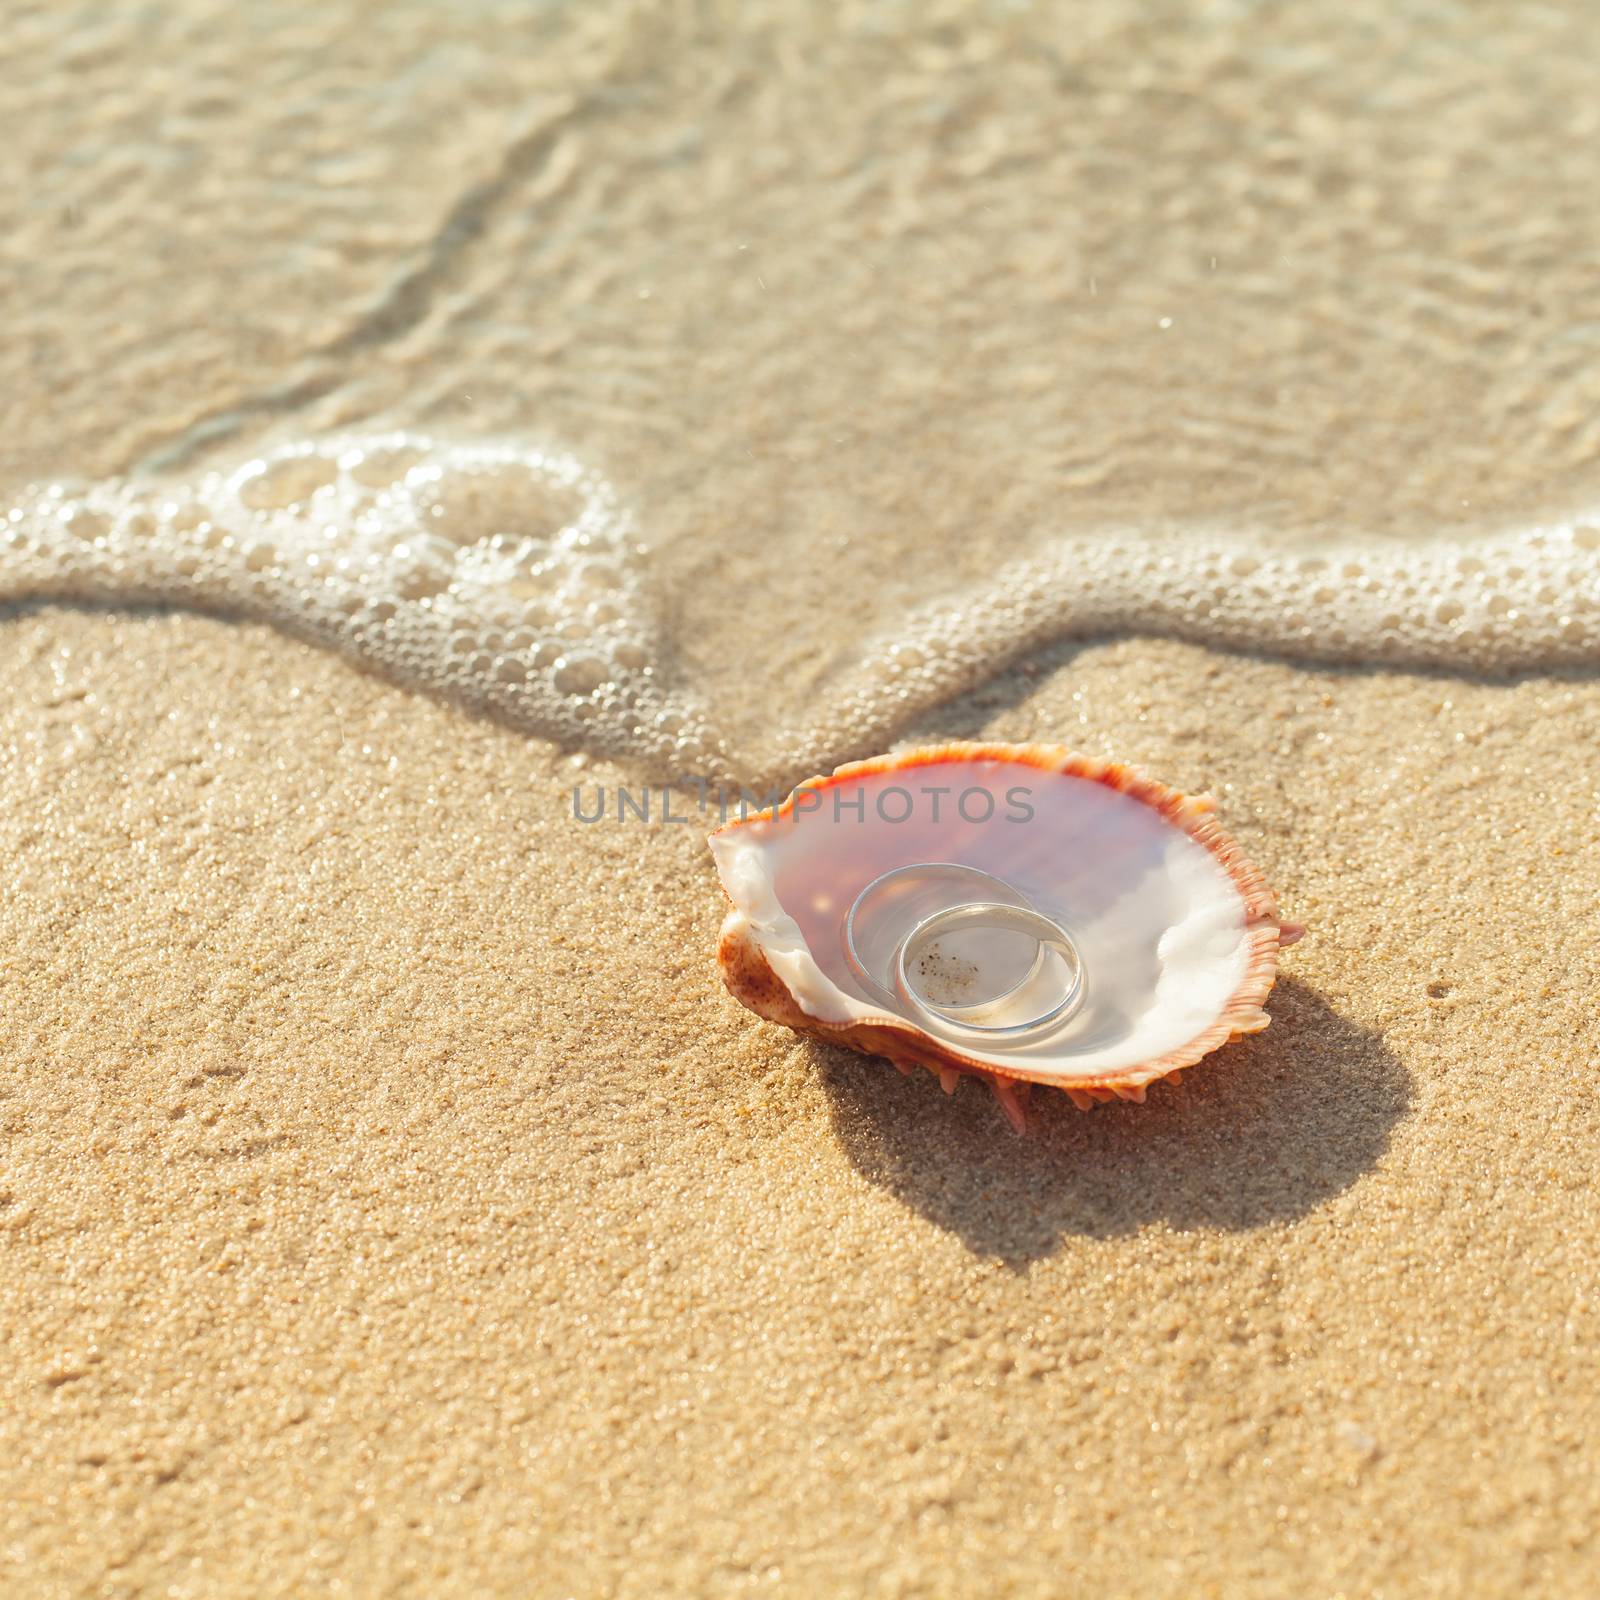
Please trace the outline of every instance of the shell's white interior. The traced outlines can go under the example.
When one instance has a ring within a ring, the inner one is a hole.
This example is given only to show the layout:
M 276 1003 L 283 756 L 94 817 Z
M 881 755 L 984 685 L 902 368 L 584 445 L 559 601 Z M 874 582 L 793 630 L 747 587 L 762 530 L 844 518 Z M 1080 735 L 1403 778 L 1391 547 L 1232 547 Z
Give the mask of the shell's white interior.
M 777 974 L 803 1010 L 820 1021 L 847 1024 L 892 1015 L 975 1059 L 1066 1082 L 1133 1067 L 1186 1045 L 1220 1016 L 1244 978 L 1248 945 L 1245 903 L 1239 889 L 1212 853 L 1149 806 L 1095 781 L 1004 760 L 972 760 L 898 769 L 845 779 L 778 820 L 755 820 L 712 836 L 711 844 L 721 880 Z M 928 860 L 975 866 L 1004 880 L 1069 930 L 1084 962 L 1085 996 L 1081 1009 L 1055 1032 L 1017 1044 L 942 1032 L 863 986 L 844 955 L 842 920 L 861 888 L 890 869 Z

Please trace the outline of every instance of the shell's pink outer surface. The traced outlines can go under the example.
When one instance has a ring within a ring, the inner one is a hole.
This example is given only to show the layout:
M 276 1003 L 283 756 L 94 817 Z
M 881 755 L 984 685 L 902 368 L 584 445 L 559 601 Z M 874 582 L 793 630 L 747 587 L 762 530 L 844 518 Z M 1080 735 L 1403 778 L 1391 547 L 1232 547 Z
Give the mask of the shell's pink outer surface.
M 1123 765 L 1094 760 L 1057 746 L 953 743 L 850 764 L 800 785 L 779 807 L 728 823 L 711 836 L 714 842 L 739 830 L 790 818 L 801 793 L 824 795 L 832 788 L 885 774 L 941 776 L 936 769 L 952 764 L 996 762 L 1099 784 L 1144 806 L 1207 851 L 1231 881 L 1241 903 L 1243 963 L 1235 988 L 1211 1019 L 1185 1042 L 1148 1060 L 1066 1083 L 1027 1064 L 974 1059 L 949 1041 L 933 1037 L 908 1019 L 883 1012 L 837 1023 L 809 1013 L 775 971 L 757 935 L 736 901 L 721 929 L 717 961 L 729 992 L 754 1013 L 797 1031 L 890 1060 L 904 1072 L 921 1066 L 936 1075 L 949 1093 L 962 1075 L 976 1075 L 990 1084 L 1012 1124 L 1021 1131 L 1027 1094 L 1033 1082 L 1054 1083 L 1082 1110 L 1114 1098 L 1143 1101 L 1148 1083 L 1177 1075 L 1236 1036 L 1262 1030 L 1270 1020 L 1262 1006 L 1276 978 L 1279 949 L 1297 939 L 1304 930 L 1283 921 L 1263 877 L 1216 822 L 1210 797 L 1183 795 Z

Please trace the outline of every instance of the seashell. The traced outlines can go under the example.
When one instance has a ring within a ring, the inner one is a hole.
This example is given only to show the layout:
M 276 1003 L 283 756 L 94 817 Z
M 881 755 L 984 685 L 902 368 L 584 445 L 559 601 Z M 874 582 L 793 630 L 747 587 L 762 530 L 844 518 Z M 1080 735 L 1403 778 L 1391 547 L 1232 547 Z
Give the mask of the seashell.
M 1176 1076 L 1234 1037 L 1263 1029 L 1280 950 L 1304 931 L 1281 918 L 1266 882 L 1212 817 L 1213 799 L 1179 793 L 1134 771 L 1052 746 L 954 743 L 851 764 L 800 785 L 782 804 L 726 823 L 708 840 L 731 907 L 719 935 L 718 964 L 731 995 L 760 1016 L 807 1034 L 935 1074 L 948 1094 L 966 1074 L 986 1080 L 1018 1133 L 1033 1084 L 1060 1087 L 1081 1110 L 1114 1098 L 1142 1102 L 1149 1083 Z

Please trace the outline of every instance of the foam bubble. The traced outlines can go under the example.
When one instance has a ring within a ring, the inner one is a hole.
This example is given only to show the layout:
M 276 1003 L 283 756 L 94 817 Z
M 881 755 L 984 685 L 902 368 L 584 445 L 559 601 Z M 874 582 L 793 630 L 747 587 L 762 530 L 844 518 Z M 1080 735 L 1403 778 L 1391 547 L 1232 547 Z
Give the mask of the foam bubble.
M 1128 633 L 1164 636 L 1311 663 L 1380 665 L 1497 674 L 1600 666 L 1600 540 L 1591 521 L 1530 528 L 1462 545 L 1351 541 L 1327 556 L 1201 533 L 1157 544 L 1138 538 L 1067 539 L 1045 557 L 1016 563 L 975 595 L 928 606 L 908 619 L 898 636 L 870 649 L 814 725 L 789 733 L 776 757 L 806 770 L 882 748 L 912 716 L 933 708 L 1025 654 L 1055 641 Z
M 117 481 L 83 489 L 48 484 L 0 516 L 0 600 L 71 598 L 114 603 L 169 603 L 258 618 L 340 649 L 404 682 L 449 695 L 549 737 L 676 770 L 726 776 L 732 764 L 691 687 L 665 682 L 666 647 L 630 520 L 607 481 L 570 456 L 505 445 L 464 445 L 402 433 L 303 441 L 173 490 Z M 1202 531 L 1160 542 L 1135 535 L 1063 540 L 1047 556 L 1014 564 L 977 592 L 926 606 L 866 653 L 808 721 L 759 754 L 762 768 L 812 769 L 884 747 L 908 720 L 1054 639 L 1128 633 L 1158 634 L 1306 661 L 1355 662 L 1498 673 L 1600 664 L 1600 534 L 1593 519 L 1530 528 L 1469 544 L 1344 543 L 1314 552 Z
M 110 482 L 79 492 L 47 485 L 0 520 L 6 553 L 0 599 L 72 598 L 125 603 L 171 603 L 263 619 L 364 660 L 402 681 L 444 693 L 558 740 L 689 766 L 717 767 L 717 749 L 698 705 L 659 681 L 660 635 L 637 571 L 635 531 L 605 480 L 569 456 L 507 446 L 461 446 L 406 433 L 300 442 L 176 490 Z

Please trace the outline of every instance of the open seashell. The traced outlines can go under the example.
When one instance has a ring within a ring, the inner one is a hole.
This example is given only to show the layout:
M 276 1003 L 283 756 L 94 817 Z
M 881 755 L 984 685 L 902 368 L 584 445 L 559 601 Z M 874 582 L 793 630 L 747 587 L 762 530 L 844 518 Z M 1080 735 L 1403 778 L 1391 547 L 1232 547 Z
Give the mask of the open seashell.
M 892 1061 L 903 1071 L 926 1067 L 950 1093 L 964 1074 L 985 1079 L 1019 1133 L 1031 1084 L 1060 1087 L 1081 1110 L 1113 1098 L 1143 1101 L 1148 1083 L 1177 1075 L 1232 1038 L 1269 1025 L 1263 1003 L 1276 977 L 1278 951 L 1304 931 L 1282 920 L 1266 883 L 1213 818 L 1210 796 L 1185 796 L 1124 767 L 1043 745 L 951 744 L 848 765 L 799 786 L 781 805 L 726 823 L 708 841 L 732 907 L 721 929 L 717 959 L 733 997 L 767 1020 Z

